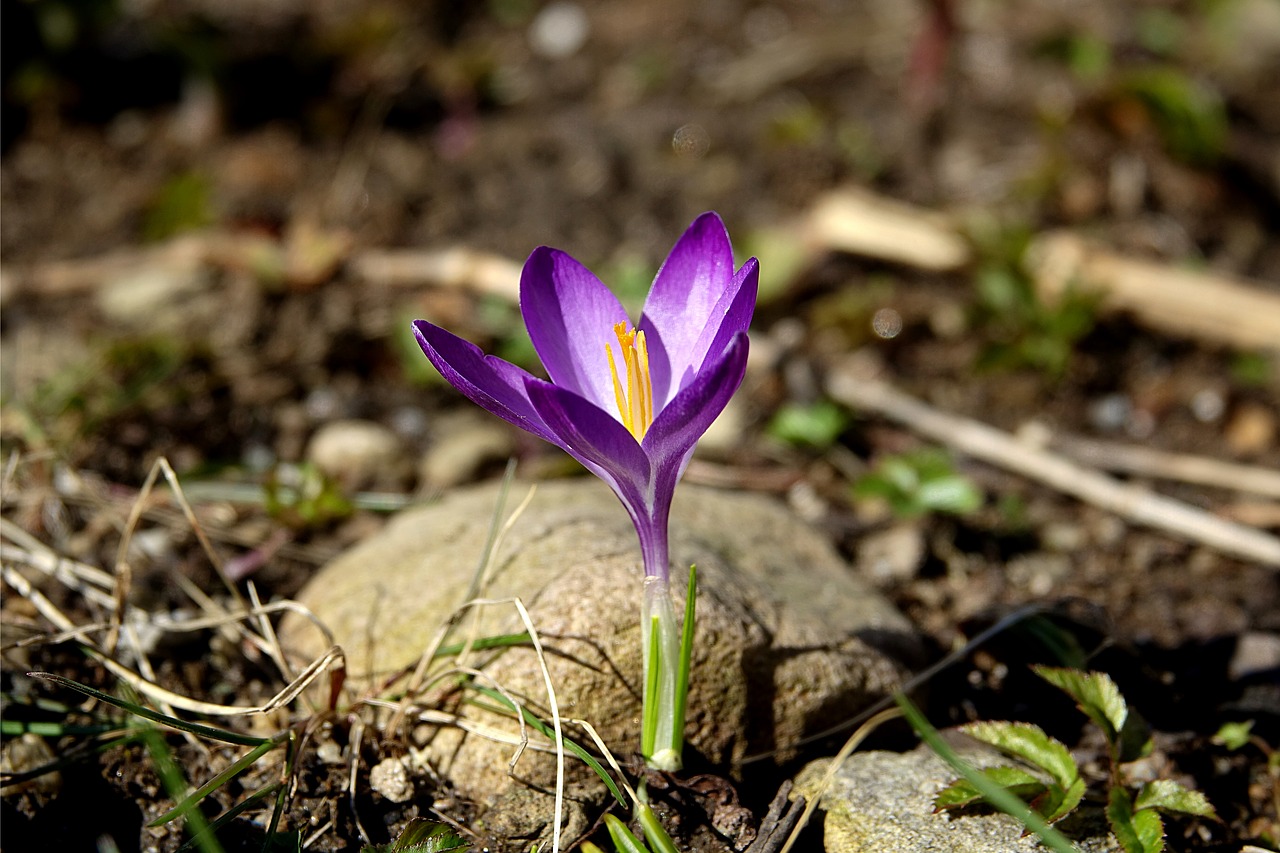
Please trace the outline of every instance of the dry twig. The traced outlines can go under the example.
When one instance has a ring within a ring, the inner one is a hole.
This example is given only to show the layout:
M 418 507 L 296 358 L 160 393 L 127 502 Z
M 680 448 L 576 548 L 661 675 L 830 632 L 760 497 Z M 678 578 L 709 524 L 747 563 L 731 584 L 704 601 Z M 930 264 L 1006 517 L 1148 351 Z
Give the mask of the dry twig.
M 832 398 L 851 407 L 885 416 L 964 454 L 1017 473 L 1130 520 L 1214 548 L 1222 552 L 1280 568 L 1280 539 L 1267 533 L 1220 518 L 1196 508 L 1076 464 L 1059 455 L 1018 441 L 1010 434 L 976 421 L 943 412 L 900 392 L 881 380 L 860 377 L 846 364 L 832 373 L 827 386 Z

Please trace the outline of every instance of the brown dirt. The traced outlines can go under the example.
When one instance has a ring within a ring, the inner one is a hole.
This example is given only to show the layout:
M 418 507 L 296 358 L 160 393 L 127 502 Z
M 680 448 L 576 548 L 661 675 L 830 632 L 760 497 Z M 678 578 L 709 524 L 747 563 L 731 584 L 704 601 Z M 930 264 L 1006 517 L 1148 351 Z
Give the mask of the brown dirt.
M 646 283 L 672 240 L 698 212 L 718 209 L 742 250 L 767 255 L 766 230 L 807 211 L 821 192 L 850 183 L 972 221 L 982 260 L 960 273 L 934 275 L 847 256 L 827 256 L 763 296 L 753 334 L 777 361 L 743 391 L 748 419 L 734 455 L 711 460 L 741 487 L 777 491 L 811 513 L 850 554 L 893 520 L 852 502 L 848 480 L 876 459 L 920 444 L 906 430 L 869 418 L 851 418 L 830 444 L 803 449 L 778 443 L 767 427 L 778 406 L 819 400 L 824 372 L 850 352 L 879 362 L 901 388 L 946 410 L 1014 430 L 1033 420 L 1063 432 L 1280 468 L 1280 367 L 1268 358 L 1150 331 L 1130 317 L 1103 316 L 1076 341 L 1056 341 L 983 306 L 980 278 L 1011 267 L 1020 235 L 1066 225 L 1127 253 L 1280 283 L 1280 202 L 1273 148 L 1280 129 L 1280 38 L 1263 2 L 1039 2 L 710 3 L 581 3 L 591 31 L 577 53 L 553 59 L 530 46 L 537 4 L 184 3 L 147 15 L 25 3 L 6 10 L 1 245 L 3 257 L 4 517 L 62 555 L 110 570 L 137 492 L 157 457 L 169 458 L 185 482 L 261 484 L 273 469 L 302 462 L 307 441 L 324 422 L 357 416 L 392 428 L 413 458 L 431 450 L 447 415 L 467 405 L 425 372 L 406 335 L 408 318 L 428 315 L 487 347 L 519 353 L 518 316 L 504 301 L 422 286 L 368 285 L 344 262 L 364 248 L 465 246 L 519 260 L 538 244 L 562 246 L 610 281 Z M 927 547 L 920 565 L 881 584 L 941 653 L 1020 606 L 1040 602 L 1156 727 L 1165 772 L 1206 790 L 1224 822 L 1175 822 L 1176 849 L 1225 851 L 1280 841 L 1276 776 L 1257 747 L 1231 752 L 1209 740 L 1224 721 L 1252 719 L 1261 743 L 1280 746 L 1276 660 L 1240 677 L 1241 652 L 1280 635 L 1280 583 L 1274 570 L 1139 528 L 997 469 L 961 460 L 957 466 L 986 494 L 983 508 L 962 518 L 933 513 L 916 521 Z M 59 784 L 4 797 L 5 842 L 87 850 L 105 833 L 123 850 L 175 850 L 182 833 L 141 827 L 168 802 L 145 749 L 133 744 L 63 769 Z M 360 827 L 384 843 L 411 817 L 438 814 L 469 825 L 475 815 L 441 783 L 399 806 L 371 793 L 345 794 L 346 764 L 324 764 L 317 744 L 349 745 L 352 720 L 334 717 L 304 746 L 285 823 L 322 850 L 355 849 Z M 198 504 L 201 523 L 225 558 L 262 556 L 252 578 L 263 599 L 290 597 L 318 564 L 383 522 L 372 510 L 312 523 L 225 494 Z M 930 690 L 929 711 L 943 724 L 988 716 L 1031 719 L 1076 744 L 1079 720 L 1027 675 L 1026 664 L 1055 658 L 1016 629 L 949 669 Z M 138 307 L 110 303 L 111 269 L 58 279 L 53 264 L 157 245 L 194 224 L 294 247 L 292 266 L 270 275 L 244 250 L 225 250 L 193 268 L 158 261 L 147 266 L 162 295 Z M 268 663 L 205 633 L 166 640 L 152 653 L 157 679 L 177 692 L 223 702 L 261 701 L 281 686 Z M 141 528 L 151 537 L 131 555 L 131 604 L 155 612 L 192 607 L 176 575 L 217 596 L 223 588 L 182 516 L 156 498 Z M 34 697 L 76 698 L 31 682 L 22 672 L 50 670 L 109 691 L 115 682 L 67 643 L 5 650 L 5 719 L 81 723 L 104 716 L 34 709 Z M 671 796 L 684 839 L 698 850 L 729 849 L 711 814 L 732 796 L 726 779 Z M 1279 529 L 1274 506 L 1219 489 L 1159 484 L 1166 493 L 1220 514 L 1265 513 L 1261 526 Z M 1061 343 L 1062 372 L 1024 364 L 978 367 L 999 344 Z M 50 628 L 32 604 L 5 585 L 4 644 Z M 187 778 L 202 780 L 230 759 L 169 738 Z M 106 611 L 47 581 L 41 591 L 82 624 L 102 620 Z M 251 810 L 221 837 L 226 850 L 259 848 L 262 810 Z M 525 472 L 563 469 L 552 450 L 516 438 Z M 217 795 L 215 813 L 274 777 L 272 764 Z M 358 754 L 361 773 L 404 744 L 367 735 Z M 872 334 L 869 318 L 880 307 L 898 311 L 904 329 L 890 340 Z M 422 485 L 409 473 L 372 485 L 407 497 Z M 1140 82 L 1156 68 L 1175 91 L 1161 100 Z M 774 791 L 736 792 L 758 819 Z M 81 739 L 47 737 L 57 755 Z

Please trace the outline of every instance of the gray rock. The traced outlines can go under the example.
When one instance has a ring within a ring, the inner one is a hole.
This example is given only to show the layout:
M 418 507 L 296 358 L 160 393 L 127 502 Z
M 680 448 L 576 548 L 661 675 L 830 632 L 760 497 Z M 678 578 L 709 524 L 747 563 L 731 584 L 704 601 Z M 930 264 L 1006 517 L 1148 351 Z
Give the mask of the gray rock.
M 715 763 L 740 770 L 745 756 L 774 751 L 783 759 L 790 757 L 801 738 L 847 717 L 896 688 L 903 669 L 883 648 L 913 649 L 916 638 L 906 620 L 851 572 L 824 538 L 769 499 L 683 485 L 672 512 L 672 565 L 698 565 L 700 592 L 686 734 L 688 747 Z M 490 561 L 480 595 L 486 598 L 520 596 L 543 640 L 562 716 L 588 720 L 621 758 L 635 751 L 639 735 L 641 574 L 636 534 L 619 502 L 602 483 L 585 479 L 540 484 L 527 508 L 507 530 Z M 466 595 L 482 556 L 498 496 L 495 484 L 453 492 L 439 503 L 401 512 L 382 532 L 324 567 L 299 597 L 333 630 L 357 684 L 413 664 Z M 551 789 L 555 763 L 546 753 L 528 749 L 511 775 L 507 773 L 513 747 L 442 726 L 426 748 L 429 759 L 464 794 L 505 813 L 487 819 L 510 839 L 540 831 L 505 812 L 514 800 L 530 801 L 516 790 Z M 546 719 L 548 703 L 537 659 L 530 648 L 472 656 L 469 662 Z M 454 638 L 521 631 L 513 606 L 500 604 L 462 621 Z M 288 618 L 280 630 L 285 646 L 314 656 L 325 646 L 318 632 L 301 618 Z M 568 793 L 577 802 L 599 802 L 603 785 L 580 763 L 570 757 Z M 451 707 L 475 725 L 515 732 L 512 721 L 467 703 Z M 550 803 L 542 796 L 527 820 L 546 824 Z M 529 485 L 513 485 L 506 512 L 524 500 Z M 586 742 L 582 730 L 569 726 L 568 735 Z M 683 589 L 683 572 L 673 572 L 673 585 Z
M 1045 849 L 1035 836 L 1022 837 L 1023 825 L 1008 815 L 986 812 L 934 813 L 932 798 L 956 777 L 956 773 L 925 745 L 906 753 L 875 751 L 852 754 L 837 771 L 817 807 L 824 812 L 824 846 L 827 853 L 1029 853 Z M 1097 815 L 1072 814 L 1056 827 L 1074 841 L 1081 853 L 1117 853 L 1121 850 Z M 952 745 L 971 765 L 982 768 L 1010 762 L 998 753 L 965 737 Z M 807 764 L 796 779 L 795 792 L 809 799 L 817 795 L 832 759 L 824 759 Z

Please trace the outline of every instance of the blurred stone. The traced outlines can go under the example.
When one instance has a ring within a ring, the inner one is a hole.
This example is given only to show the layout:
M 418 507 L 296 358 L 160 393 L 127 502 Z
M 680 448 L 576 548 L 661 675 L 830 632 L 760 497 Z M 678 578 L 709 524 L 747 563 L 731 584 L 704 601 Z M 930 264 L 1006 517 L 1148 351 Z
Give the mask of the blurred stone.
M 1280 634 L 1272 632 L 1251 631 L 1238 636 L 1236 648 L 1228 667 L 1229 677 L 1234 681 L 1269 671 L 1280 672 Z
M 528 33 L 530 45 L 534 52 L 546 58 L 558 59 L 571 56 L 579 51 L 585 43 L 590 33 L 590 25 L 585 12 L 579 4 L 565 0 L 554 0 L 539 11 L 530 25 Z
M 1253 456 L 1267 451 L 1276 440 L 1277 426 L 1276 413 L 1270 408 L 1254 402 L 1246 402 L 1239 406 L 1229 420 L 1225 428 L 1225 440 L 1232 453 L 1238 456 Z
M 420 484 L 427 489 L 445 489 L 472 481 L 486 463 L 508 459 L 515 451 L 515 443 L 510 428 L 487 414 L 469 411 L 464 414 L 443 418 L 435 425 L 437 436 L 421 459 L 419 467 Z
M 934 813 L 933 797 L 957 776 L 954 771 L 923 744 L 907 754 L 878 751 L 854 753 L 845 760 L 824 792 L 820 792 L 821 781 L 831 765 L 831 758 L 809 763 L 797 777 L 795 792 L 809 799 L 821 795 L 819 807 L 824 813 L 824 846 L 826 853 L 901 853 L 905 851 L 946 851 L 950 853 L 1031 853 L 1045 849 L 1034 835 L 1023 836 L 1023 825 L 1009 815 L 986 813 Z M 1072 837 L 1081 853 L 1118 853 L 1121 849 L 1103 824 L 1083 826 L 1080 818 L 1073 814 L 1057 826 Z M 965 737 L 951 745 L 972 765 L 981 769 L 1011 762 L 998 753 Z
M 925 559 L 926 551 L 924 537 L 919 525 L 903 523 L 865 536 L 859 544 L 857 554 L 857 567 L 862 574 L 879 584 L 898 583 L 910 580 L 916 576 Z
M 745 396 L 737 395 L 730 400 L 724 409 L 711 424 L 698 443 L 696 453 L 700 456 L 709 456 L 723 459 L 730 456 L 741 448 L 744 438 L 746 425 Z
M 917 640 L 908 622 L 851 571 L 826 540 L 770 499 L 683 485 L 672 510 L 672 565 L 699 567 L 697 630 L 686 733 L 688 748 L 714 764 L 746 773 L 742 758 L 763 752 L 785 762 L 801 738 L 844 719 L 897 687 L 904 671 L 885 648 L 915 653 Z M 519 595 L 540 635 L 562 715 L 589 720 L 621 758 L 637 748 L 640 708 L 640 561 L 635 532 L 624 510 L 605 486 L 592 479 L 539 483 L 532 500 L 507 531 L 489 563 L 479 594 L 490 599 Z M 298 597 L 329 627 L 346 652 L 351 679 L 358 685 L 416 662 L 445 620 L 465 599 L 488 537 L 498 495 L 495 483 L 453 492 L 437 504 L 403 512 L 380 532 L 322 569 Z M 511 822 L 511 798 L 539 800 L 529 813 L 541 826 L 503 827 L 511 835 L 543 832 L 550 800 L 530 788 L 550 789 L 554 779 L 554 757 L 526 749 L 512 777 L 506 768 L 514 747 L 443 726 L 426 748 L 426 756 L 463 794 L 491 806 L 486 822 Z M 489 679 L 548 714 L 540 664 L 532 649 L 514 646 L 483 665 Z M 487 606 L 474 624 L 467 618 L 467 636 L 490 636 L 524 629 L 512 605 Z M 289 616 L 280 629 L 284 646 L 309 657 L 322 653 L 327 643 L 308 621 Z M 599 779 L 578 761 L 568 760 L 568 796 L 580 802 L 600 802 L 605 794 Z M 460 702 L 448 708 L 485 728 L 516 732 L 511 720 Z M 530 487 L 517 483 L 508 497 L 507 514 L 523 501 Z M 675 572 L 673 587 L 683 587 L 683 570 Z
M 402 478 L 406 459 L 400 440 L 390 429 L 374 422 L 358 420 L 338 420 L 323 425 L 313 434 L 306 451 L 306 458 L 325 474 L 351 489 L 363 489 L 377 484 L 392 485 Z

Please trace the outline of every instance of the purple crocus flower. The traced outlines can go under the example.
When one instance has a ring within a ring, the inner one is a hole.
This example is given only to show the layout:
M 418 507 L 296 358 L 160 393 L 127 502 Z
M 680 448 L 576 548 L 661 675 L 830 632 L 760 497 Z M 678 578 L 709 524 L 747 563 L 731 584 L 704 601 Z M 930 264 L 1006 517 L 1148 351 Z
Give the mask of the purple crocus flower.
M 538 247 L 526 261 L 521 278 L 520 304 L 530 337 L 551 381 L 543 380 L 426 321 L 414 321 L 414 332 L 424 352 L 446 380 L 474 402 L 498 416 L 564 449 L 612 487 L 629 513 L 639 536 L 646 577 L 668 581 L 668 517 L 674 490 L 698 440 L 729 401 L 744 377 L 748 349 L 747 330 L 756 300 L 759 267 L 754 257 L 736 270 L 726 227 L 714 212 L 698 217 L 678 240 L 654 280 L 638 324 L 633 327 L 620 302 L 598 278 L 564 251 Z

